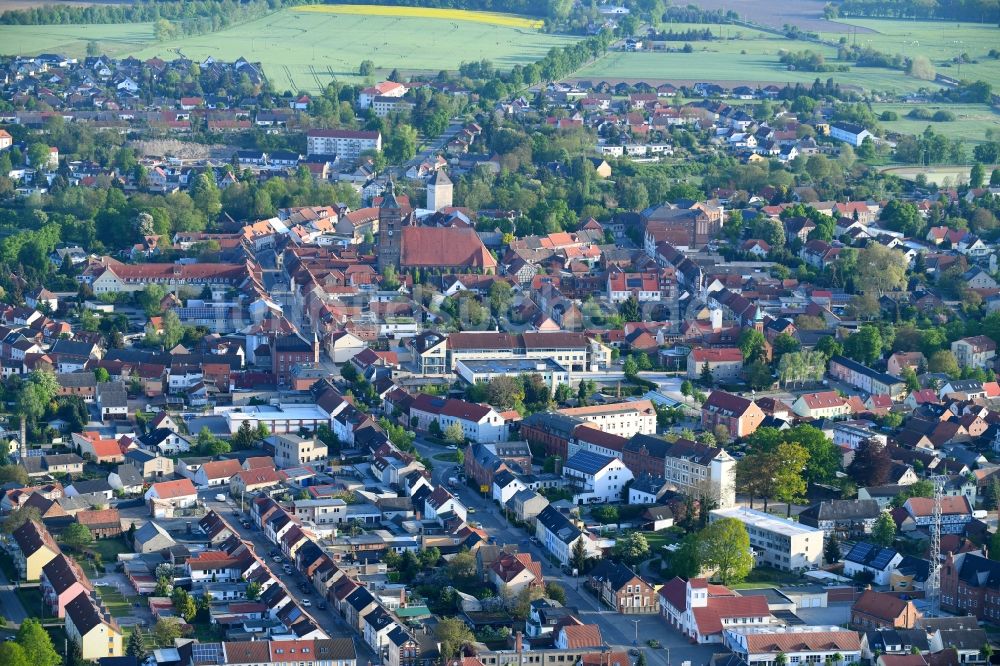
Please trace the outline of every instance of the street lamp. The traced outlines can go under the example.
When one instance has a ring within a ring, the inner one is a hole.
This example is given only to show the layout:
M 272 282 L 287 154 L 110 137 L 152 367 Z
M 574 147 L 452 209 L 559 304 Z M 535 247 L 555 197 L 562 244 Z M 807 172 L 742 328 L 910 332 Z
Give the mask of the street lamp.
M 637 647 L 638 641 L 638 628 L 640 620 L 638 619 L 632 619 L 634 620 L 629 620 L 634 623 L 635 627 L 635 636 L 633 642 L 633 646 Z

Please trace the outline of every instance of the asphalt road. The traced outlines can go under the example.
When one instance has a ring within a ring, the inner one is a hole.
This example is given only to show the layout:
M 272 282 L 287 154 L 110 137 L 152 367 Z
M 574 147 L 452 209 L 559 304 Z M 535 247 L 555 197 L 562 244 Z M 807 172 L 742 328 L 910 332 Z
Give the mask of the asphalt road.
M 376 664 L 381 662 L 364 641 L 328 603 L 328 610 L 319 610 L 316 605 L 321 599 L 310 584 L 309 595 L 298 590 L 298 583 L 305 579 L 297 572 L 289 576 L 281 569 L 281 565 L 272 560 L 270 552 L 277 547 L 268 541 L 262 531 L 244 528 L 233 514 L 233 510 L 239 510 L 239 504 L 231 501 L 219 502 L 215 499 L 218 489 L 199 492 L 199 496 L 205 503 L 207 507 L 214 510 L 225 519 L 232 529 L 238 532 L 241 538 L 250 543 L 263 563 L 271 572 L 275 579 L 282 581 L 291 595 L 300 602 L 307 599 L 312 603 L 311 607 L 304 609 L 330 637 L 350 637 L 354 643 L 359 663 L 366 663 Z
M 14 591 L 14 585 L 10 582 L 2 571 L 0 571 L 0 608 L 3 616 L 7 621 L 9 625 L 15 625 L 19 626 L 28 616 L 26 611 L 19 598 Z
M 593 595 L 580 589 L 585 582 L 565 574 L 548 560 L 546 551 L 530 542 L 527 549 L 541 563 L 546 582 L 558 582 L 566 591 L 566 605 L 577 608 L 581 621 L 597 624 L 600 628 L 604 642 L 616 649 L 626 650 L 637 643 L 644 650 L 649 666 L 668 666 L 688 661 L 694 666 L 708 664 L 713 653 L 727 651 L 722 646 L 692 645 L 679 633 L 672 629 L 657 615 L 625 616 L 603 606 Z M 487 500 L 471 488 L 463 485 L 456 491 L 464 504 L 475 512 L 468 515 L 468 520 L 479 522 L 499 544 L 520 544 L 532 535 L 521 529 L 513 526 L 504 518 L 502 510 L 491 500 Z M 458 473 L 457 464 L 434 460 L 433 456 L 448 451 L 444 447 L 419 438 L 414 442 L 420 453 L 433 461 L 432 479 L 437 484 Z M 644 644 L 651 639 L 657 639 L 664 648 L 652 650 Z

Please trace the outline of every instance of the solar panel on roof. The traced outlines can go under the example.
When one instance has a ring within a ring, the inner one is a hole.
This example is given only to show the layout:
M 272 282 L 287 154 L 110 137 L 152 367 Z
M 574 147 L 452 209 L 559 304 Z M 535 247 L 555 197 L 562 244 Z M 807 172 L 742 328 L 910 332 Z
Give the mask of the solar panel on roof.
M 883 548 L 876 555 L 871 565 L 873 568 L 880 569 L 884 569 L 896 554 L 892 549 L 887 548 Z
M 864 561 L 874 548 L 874 545 L 867 542 L 859 542 L 854 547 L 849 554 L 850 559 L 857 561 Z

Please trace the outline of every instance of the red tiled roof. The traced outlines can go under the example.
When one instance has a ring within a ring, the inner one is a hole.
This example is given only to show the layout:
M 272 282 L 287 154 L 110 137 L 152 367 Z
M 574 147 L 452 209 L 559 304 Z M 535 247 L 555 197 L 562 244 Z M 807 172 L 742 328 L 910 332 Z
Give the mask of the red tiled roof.
M 856 611 L 887 621 L 893 621 L 905 611 L 908 602 L 893 595 L 867 589 L 855 602 L 851 610 Z
M 567 649 L 575 649 L 593 647 L 601 647 L 603 644 L 600 629 L 597 624 L 581 624 L 574 626 L 565 626 L 562 630 L 566 638 Z
M 473 228 L 435 227 L 403 227 L 401 240 L 402 252 L 401 263 L 408 267 L 453 267 L 495 269 L 497 264 Z
M 742 353 L 739 348 L 701 348 L 692 350 L 691 354 L 694 360 L 698 363 L 702 363 L 707 362 L 711 363 L 728 362 L 742 362 L 743 358 Z
M 751 653 L 784 652 L 793 652 L 823 650 L 856 651 L 860 650 L 860 638 L 857 632 L 844 630 L 833 632 L 820 631 L 814 632 L 774 633 L 748 634 L 747 639 L 748 648 Z
M 723 628 L 722 619 L 759 617 L 770 615 L 766 599 L 761 596 L 749 596 L 747 597 L 719 597 L 709 598 L 707 606 L 692 609 L 699 633 L 704 636 L 721 632 Z
M 202 469 L 205 473 L 207 479 L 212 479 L 229 478 L 243 470 L 240 464 L 235 458 L 230 460 L 206 462 L 202 465 Z
M 171 499 L 191 495 L 196 495 L 196 490 L 192 483 L 189 479 L 180 479 L 182 480 L 169 481 L 153 484 L 152 489 L 155 490 L 157 496 L 162 499 Z

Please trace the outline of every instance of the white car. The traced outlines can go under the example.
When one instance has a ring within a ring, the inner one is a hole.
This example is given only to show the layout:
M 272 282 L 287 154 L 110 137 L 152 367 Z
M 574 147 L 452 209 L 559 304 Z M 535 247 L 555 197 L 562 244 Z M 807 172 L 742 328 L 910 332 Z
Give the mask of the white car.
M 300 601 L 300 605 L 304 607 L 311 607 L 312 605 L 311 601 L 310 600 L 306 598 L 307 599 L 303 599 Z

